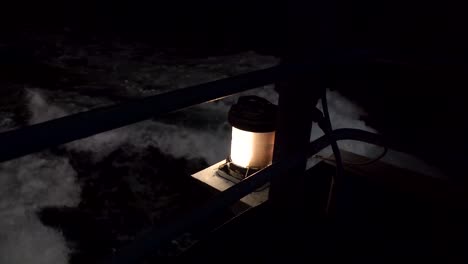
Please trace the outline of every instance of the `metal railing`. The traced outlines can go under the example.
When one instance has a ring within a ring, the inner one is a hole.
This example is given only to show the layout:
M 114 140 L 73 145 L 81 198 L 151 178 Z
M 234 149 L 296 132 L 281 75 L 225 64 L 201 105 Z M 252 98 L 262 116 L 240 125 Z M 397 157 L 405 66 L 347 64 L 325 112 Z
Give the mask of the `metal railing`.
M 306 71 L 306 67 L 302 67 L 281 65 L 228 78 L 214 81 L 140 99 L 75 114 L 11 131 L 0 133 L 0 162 L 12 159 L 76 140 L 152 118 L 199 104 L 215 100 L 258 87 L 266 85 L 301 74 Z
M 0 133 L 0 162 L 9 160 L 59 145 L 138 122 L 192 106 L 218 99 L 261 86 L 266 85 L 307 73 L 311 69 L 302 65 L 283 65 L 198 85 L 116 105 L 87 111 L 38 124 L 6 132 Z M 287 159 L 277 162 L 224 191 L 220 193 L 206 204 L 194 209 L 183 217 L 170 221 L 168 225 L 153 229 L 137 238 L 134 242 L 120 250 L 111 257 L 110 263 L 137 263 L 163 243 L 197 225 L 221 209 L 226 208 L 263 185 L 274 176 L 282 173 L 295 166 L 298 161 L 306 159 L 306 157 L 294 155 Z M 332 132 L 331 137 L 322 137 L 315 141 L 310 143 L 308 147 L 308 157 L 313 155 L 329 145 L 329 140 L 357 140 L 379 145 L 385 145 L 381 137 L 375 134 L 364 131 L 352 129 L 340 129 Z
M 103 263 L 121 264 L 136 263 L 141 262 L 144 258 L 154 252 L 154 250 L 165 243 L 170 239 L 178 236 L 202 223 L 204 219 L 208 218 L 220 210 L 229 207 L 239 200 L 262 186 L 275 176 L 286 172 L 290 169 L 295 167 L 297 163 L 306 158 L 299 155 L 295 155 L 287 159 L 273 164 L 258 172 L 218 194 L 212 199 L 206 203 L 193 209 L 183 216 L 168 222 L 168 224 L 153 229 L 136 238 L 134 242 L 116 252 L 111 258 Z M 386 143 L 381 136 L 370 132 L 356 129 L 337 129 L 332 132 L 331 137 L 335 140 L 354 140 L 382 146 L 386 146 Z M 310 157 L 327 147 L 330 143 L 329 137 L 323 136 L 309 144 L 307 156 Z

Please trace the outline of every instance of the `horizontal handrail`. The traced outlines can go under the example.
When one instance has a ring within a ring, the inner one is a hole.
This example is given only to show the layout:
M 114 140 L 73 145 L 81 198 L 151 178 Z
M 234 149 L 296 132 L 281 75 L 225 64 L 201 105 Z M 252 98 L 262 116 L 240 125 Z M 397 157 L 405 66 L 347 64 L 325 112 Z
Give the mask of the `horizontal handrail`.
M 269 68 L 185 88 L 141 99 L 79 113 L 49 121 L 10 131 L 0 133 L 0 162 L 12 159 L 76 140 L 84 138 L 103 132 L 118 128 L 195 105 L 218 99 L 285 79 L 300 74 L 304 71 L 306 67 L 280 65 Z
M 294 155 L 285 160 L 275 163 L 245 179 L 237 184 L 220 193 L 204 205 L 194 209 L 182 217 L 178 217 L 147 232 L 136 238 L 134 242 L 119 250 L 106 263 L 118 264 L 139 263 L 147 256 L 164 243 L 201 223 L 216 212 L 233 204 L 265 184 L 273 177 L 286 172 L 293 167 L 306 158 L 300 155 Z M 354 140 L 382 146 L 387 146 L 386 142 L 380 135 L 365 131 L 356 129 L 336 129 L 331 134 L 332 140 Z M 307 156 L 310 157 L 322 150 L 330 144 L 328 137 L 323 136 L 312 142 L 309 143 Z

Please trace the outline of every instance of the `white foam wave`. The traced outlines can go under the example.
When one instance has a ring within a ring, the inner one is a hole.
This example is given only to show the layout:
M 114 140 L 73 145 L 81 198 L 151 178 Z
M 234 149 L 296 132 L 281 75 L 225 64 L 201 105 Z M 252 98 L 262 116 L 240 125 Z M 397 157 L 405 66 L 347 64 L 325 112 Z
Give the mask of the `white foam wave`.
M 49 206 L 75 206 L 79 203 L 80 188 L 75 179 L 76 173 L 66 158 L 53 157 L 45 154 L 34 154 L 0 164 L 0 263 L 43 263 L 60 264 L 67 263 L 70 250 L 65 243 L 65 239 L 59 231 L 42 225 L 36 214 L 37 209 Z

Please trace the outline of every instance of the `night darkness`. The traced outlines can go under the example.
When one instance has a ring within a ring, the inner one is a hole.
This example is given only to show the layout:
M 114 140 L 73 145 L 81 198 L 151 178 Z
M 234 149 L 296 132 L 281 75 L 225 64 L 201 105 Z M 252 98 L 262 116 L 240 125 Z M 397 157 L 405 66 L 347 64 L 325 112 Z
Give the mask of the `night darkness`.
M 118 103 L 277 65 L 285 58 L 295 57 L 305 61 L 327 58 L 328 62 L 322 78 L 328 89 L 334 127 L 352 127 L 375 131 L 387 137 L 408 154 L 390 155 L 386 161 L 443 176 L 445 181 L 466 184 L 467 138 L 467 61 L 466 18 L 463 5 L 451 1 L 435 4 L 419 1 L 338 1 L 322 3 L 255 1 L 90 1 L 44 1 L 28 2 L 20 0 L 0 8 L 0 132 L 22 127 L 103 106 Z M 72 264 L 91 263 L 110 254 L 134 239 L 136 235 L 209 199 L 213 193 L 187 176 L 227 157 L 230 128 L 226 121 L 227 112 L 237 96 L 150 120 L 0 164 L 0 264 L 26 264 L 35 263 Z M 233 215 L 227 210 L 198 230 L 172 241 L 171 245 L 157 251 L 154 255 L 179 255 L 213 225 L 219 224 Z M 363 155 L 375 156 L 380 149 L 349 144 L 342 148 Z M 276 103 L 278 95 L 270 85 L 250 92 Z M 312 138 L 321 134 L 314 125 Z M 216 148 L 207 150 L 207 144 Z

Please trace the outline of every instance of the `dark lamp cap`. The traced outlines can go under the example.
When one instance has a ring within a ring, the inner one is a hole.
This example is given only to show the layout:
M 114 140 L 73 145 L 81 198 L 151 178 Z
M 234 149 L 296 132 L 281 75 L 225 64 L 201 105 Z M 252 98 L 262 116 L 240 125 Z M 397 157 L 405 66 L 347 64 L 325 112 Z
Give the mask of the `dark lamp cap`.
M 277 106 L 265 99 L 257 96 L 243 96 L 239 98 L 237 103 L 233 105 L 229 111 L 228 120 L 232 126 L 242 130 L 253 132 L 272 132 L 276 130 L 277 112 Z

